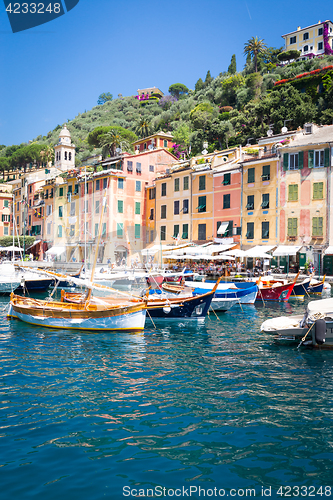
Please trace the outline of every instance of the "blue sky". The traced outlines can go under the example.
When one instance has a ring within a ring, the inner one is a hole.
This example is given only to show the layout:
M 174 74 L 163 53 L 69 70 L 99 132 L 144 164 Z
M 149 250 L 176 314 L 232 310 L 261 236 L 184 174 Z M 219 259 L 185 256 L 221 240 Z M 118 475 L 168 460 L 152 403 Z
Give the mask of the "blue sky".
M 268 46 L 283 46 L 281 35 L 302 27 L 333 18 L 328 1 L 319 10 L 316 3 L 307 0 L 292 2 L 285 0 L 270 3 L 266 0 L 204 0 L 170 0 L 164 3 L 148 0 L 142 3 L 131 0 L 80 0 L 78 5 L 63 16 L 39 27 L 18 33 L 12 33 L 3 2 L 0 2 L 0 144 L 18 144 L 34 138 L 40 134 L 46 135 L 48 131 L 96 105 L 98 97 L 102 92 L 111 92 L 115 98 L 120 92 L 124 95 L 135 95 L 138 88 L 157 86 L 166 93 L 171 84 L 179 82 L 193 89 L 198 77 L 204 79 L 208 69 L 214 77 L 228 68 L 232 54 L 236 53 L 237 69 L 242 70 L 245 60 L 243 53 L 244 44 L 252 35 L 262 38 Z

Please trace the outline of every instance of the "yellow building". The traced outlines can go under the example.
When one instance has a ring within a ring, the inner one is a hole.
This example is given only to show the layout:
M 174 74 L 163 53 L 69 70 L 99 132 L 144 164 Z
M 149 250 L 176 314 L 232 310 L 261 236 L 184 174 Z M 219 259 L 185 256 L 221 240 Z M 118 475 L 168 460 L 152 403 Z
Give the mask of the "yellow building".
M 327 42 L 329 45 L 330 49 L 333 49 L 333 23 L 328 20 L 323 23 L 319 21 L 318 23 L 304 28 L 299 27 L 294 31 L 286 34 L 282 36 L 285 42 L 285 51 L 294 50 L 299 50 L 301 53 L 300 59 L 326 54 L 325 47 L 325 28 L 327 31 Z

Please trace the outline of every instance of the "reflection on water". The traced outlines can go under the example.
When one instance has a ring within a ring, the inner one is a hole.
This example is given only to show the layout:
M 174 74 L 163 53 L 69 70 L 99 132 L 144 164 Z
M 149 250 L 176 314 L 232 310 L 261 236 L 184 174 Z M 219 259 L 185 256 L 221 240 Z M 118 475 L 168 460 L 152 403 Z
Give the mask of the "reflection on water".
M 259 493 L 262 485 L 277 490 L 280 485 L 332 485 L 333 352 L 304 350 L 276 345 L 258 330 L 267 317 L 303 312 L 305 304 L 296 303 L 235 307 L 217 318 L 212 312 L 205 322 L 187 321 L 150 324 L 143 334 L 113 333 L 99 334 L 40 329 L 15 321 L 6 321 L 3 308 L 9 300 L 0 299 L 0 470 L 2 474 L 1 498 L 81 499 L 122 498 L 122 486 L 149 488 L 158 485 L 174 488 L 193 484 L 211 488 L 257 488 Z

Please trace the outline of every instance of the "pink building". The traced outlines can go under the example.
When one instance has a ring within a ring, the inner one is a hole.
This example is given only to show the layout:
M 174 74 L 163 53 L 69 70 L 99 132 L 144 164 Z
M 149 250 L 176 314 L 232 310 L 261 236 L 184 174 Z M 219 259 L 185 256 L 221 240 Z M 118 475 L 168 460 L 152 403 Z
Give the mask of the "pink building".
M 165 149 L 171 149 L 174 143 L 173 137 L 171 133 L 166 133 L 160 130 L 160 132 L 136 141 L 132 142 L 136 152 L 142 152 L 164 148 Z

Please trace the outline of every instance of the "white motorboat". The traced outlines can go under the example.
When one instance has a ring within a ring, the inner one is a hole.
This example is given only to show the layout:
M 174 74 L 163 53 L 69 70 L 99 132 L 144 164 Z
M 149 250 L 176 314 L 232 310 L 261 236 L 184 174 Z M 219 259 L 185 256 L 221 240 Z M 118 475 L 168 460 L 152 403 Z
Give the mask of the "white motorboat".
M 319 346 L 333 348 L 333 297 L 328 299 L 318 300 L 309 302 L 304 315 L 286 316 L 278 317 L 269 319 L 262 323 L 261 327 L 261 331 L 274 336 L 274 340 L 281 342 L 294 343 L 301 345 L 317 347 Z
M 214 297 L 211 304 L 211 308 L 216 311 L 224 312 L 230 309 L 233 305 L 238 304 L 239 304 L 239 299 L 237 298 L 222 298 Z

